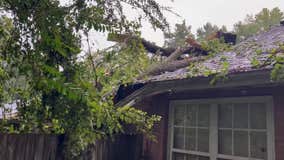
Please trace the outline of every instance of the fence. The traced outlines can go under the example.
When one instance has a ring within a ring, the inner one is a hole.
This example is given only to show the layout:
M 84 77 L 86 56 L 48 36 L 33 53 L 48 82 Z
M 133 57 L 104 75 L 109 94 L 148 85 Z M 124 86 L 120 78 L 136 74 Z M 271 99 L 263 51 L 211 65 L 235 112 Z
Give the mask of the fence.
M 62 139 L 60 136 L 53 135 L 33 134 L 0 134 L 0 160 L 63 160 L 62 151 L 63 150 Z M 137 136 L 130 136 L 124 135 L 118 137 L 114 140 L 99 141 L 94 144 L 87 149 L 82 155 L 82 160 L 138 160 L 140 156 L 141 150 L 141 139 Z
M 141 158 L 142 148 L 142 137 L 140 136 L 134 136 L 122 135 L 117 137 L 113 140 L 109 140 L 99 141 L 90 147 L 83 155 L 83 159 L 86 160 L 138 160 Z
M 58 152 L 57 153 L 58 149 L 59 140 L 58 136 L 49 135 L 31 134 L 25 134 L 21 135 L 13 134 L 0 134 L 0 159 L 7 160 L 56 160 Z

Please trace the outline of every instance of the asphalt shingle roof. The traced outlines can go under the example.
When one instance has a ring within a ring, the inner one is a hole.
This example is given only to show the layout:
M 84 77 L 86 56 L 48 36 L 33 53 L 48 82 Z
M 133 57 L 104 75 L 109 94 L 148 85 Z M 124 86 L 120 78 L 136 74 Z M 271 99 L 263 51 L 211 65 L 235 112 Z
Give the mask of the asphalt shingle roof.
M 215 73 L 217 73 L 224 69 L 224 62 L 228 63 L 226 71 L 230 73 L 234 73 L 245 72 L 256 70 L 263 70 L 272 68 L 272 65 L 267 65 L 260 68 L 255 67 L 251 62 L 255 59 L 261 63 L 267 60 L 269 54 L 272 49 L 279 48 L 279 45 L 284 44 L 284 26 L 276 26 L 272 27 L 269 31 L 263 32 L 251 37 L 244 41 L 234 46 L 230 51 L 217 54 L 210 58 L 204 61 L 197 64 L 192 68 L 187 67 L 178 69 L 172 72 L 165 72 L 159 75 L 151 76 L 147 77 L 146 80 L 143 80 L 144 82 L 159 81 L 173 80 L 178 79 L 183 79 L 191 77 L 195 77 L 204 76 L 204 72 L 209 71 Z

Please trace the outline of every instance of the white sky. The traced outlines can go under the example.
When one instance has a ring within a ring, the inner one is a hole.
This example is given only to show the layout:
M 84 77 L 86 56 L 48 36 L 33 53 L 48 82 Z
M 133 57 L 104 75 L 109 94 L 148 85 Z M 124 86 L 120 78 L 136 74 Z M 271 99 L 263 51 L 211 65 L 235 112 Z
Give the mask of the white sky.
M 195 34 L 196 29 L 201 26 L 205 24 L 206 22 L 210 22 L 219 26 L 224 25 L 231 29 L 234 23 L 238 21 L 243 20 L 247 14 L 254 14 L 259 12 L 263 8 L 268 8 L 270 9 L 275 7 L 279 7 L 284 12 L 284 0 L 175 0 L 172 2 L 169 0 L 157 0 L 161 4 L 165 4 L 165 5 L 173 7 L 173 10 L 177 12 L 181 17 L 177 17 L 172 15 L 166 15 L 172 25 L 179 23 L 184 19 L 186 20 L 187 24 L 192 26 L 192 30 Z M 163 44 L 163 37 L 162 33 L 158 31 L 154 32 L 149 25 L 145 25 L 142 31 L 143 35 L 142 36 L 161 45 Z
M 173 0 L 175 1 L 167 0 L 156 0 L 162 5 L 168 6 L 172 7 L 174 11 L 178 13 L 182 17 L 178 17 L 172 14 L 167 13 L 166 15 L 171 25 L 174 26 L 174 24 L 179 23 L 184 19 L 186 20 L 187 24 L 192 26 L 192 30 L 195 34 L 197 28 L 203 26 L 206 22 L 210 22 L 219 26 L 224 25 L 231 29 L 234 23 L 244 19 L 247 14 L 254 14 L 259 12 L 263 8 L 270 8 L 279 7 L 284 12 L 284 0 Z M 163 35 L 161 31 L 155 31 L 152 29 L 150 24 L 143 23 L 142 34 L 143 37 L 158 44 L 159 45 L 163 45 L 164 40 Z M 106 46 L 110 45 L 110 43 L 104 41 L 105 34 L 96 34 L 97 41 L 94 41 L 95 48 L 103 48 Z M 132 16 L 133 13 L 129 12 L 129 16 Z

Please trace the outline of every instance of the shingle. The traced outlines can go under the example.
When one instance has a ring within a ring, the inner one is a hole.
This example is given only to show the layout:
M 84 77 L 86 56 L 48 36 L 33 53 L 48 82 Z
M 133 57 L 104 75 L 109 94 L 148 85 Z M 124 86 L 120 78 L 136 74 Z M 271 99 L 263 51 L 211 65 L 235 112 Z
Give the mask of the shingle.
M 165 72 L 159 75 L 151 76 L 147 77 L 147 79 L 141 82 L 160 81 L 180 79 L 184 79 L 189 77 L 193 77 L 204 76 L 204 70 L 207 70 L 211 72 L 216 73 L 220 72 L 223 68 L 224 59 L 229 64 L 227 72 L 232 73 L 246 72 L 256 70 L 262 70 L 274 67 L 271 65 L 262 66 L 261 68 L 257 68 L 252 64 L 252 60 L 255 59 L 261 63 L 267 60 L 270 52 L 273 49 L 279 48 L 279 44 L 284 44 L 284 26 L 274 26 L 269 31 L 260 33 L 257 35 L 253 36 L 242 42 L 233 47 L 231 51 L 220 53 L 200 63 L 195 66 L 196 68 L 201 69 L 199 73 L 192 74 L 192 68 L 187 67 L 185 68 L 181 68 L 172 72 Z M 257 52 L 261 51 L 261 53 Z

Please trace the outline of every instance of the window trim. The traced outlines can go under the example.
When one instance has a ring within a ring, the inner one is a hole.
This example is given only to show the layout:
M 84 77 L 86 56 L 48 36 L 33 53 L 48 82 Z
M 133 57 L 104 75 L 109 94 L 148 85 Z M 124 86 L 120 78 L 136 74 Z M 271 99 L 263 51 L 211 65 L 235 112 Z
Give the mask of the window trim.
M 250 97 L 239 97 L 227 98 L 205 99 L 181 100 L 171 100 L 169 104 L 169 112 L 168 135 L 167 156 L 167 160 L 172 160 L 172 154 L 174 150 L 179 151 L 173 148 L 173 132 L 174 122 L 173 118 L 174 114 L 174 108 L 177 104 L 181 104 L 188 103 L 186 104 L 195 103 L 210 103 L 210 122 L 209 131 L 210 129 L 209 136 L 209 150 L 210 160 L 217 160 L 217 158 L 227 158 L 235 160 L 258 160 L 260 159 L 247 158 L 218 154 L 218 124 L 217 118 L 218 120 L 217 108 L 217 104 L 224 103 L 240 102 L 251 103 L 251 102 L 264 103 L 267 105 L 266 109 L 267 113 L 266 117 L 267 129 L 267 147 L 268 153 L 267 151 L 268 160 L 275 160 L 275 129 L 273 100 L 273 96 L 254 96 Z M 186 153 L 192 153 L 195 155 L 205 155 L 207 154 L 202 152 L 196 151 L 183 151 Z

